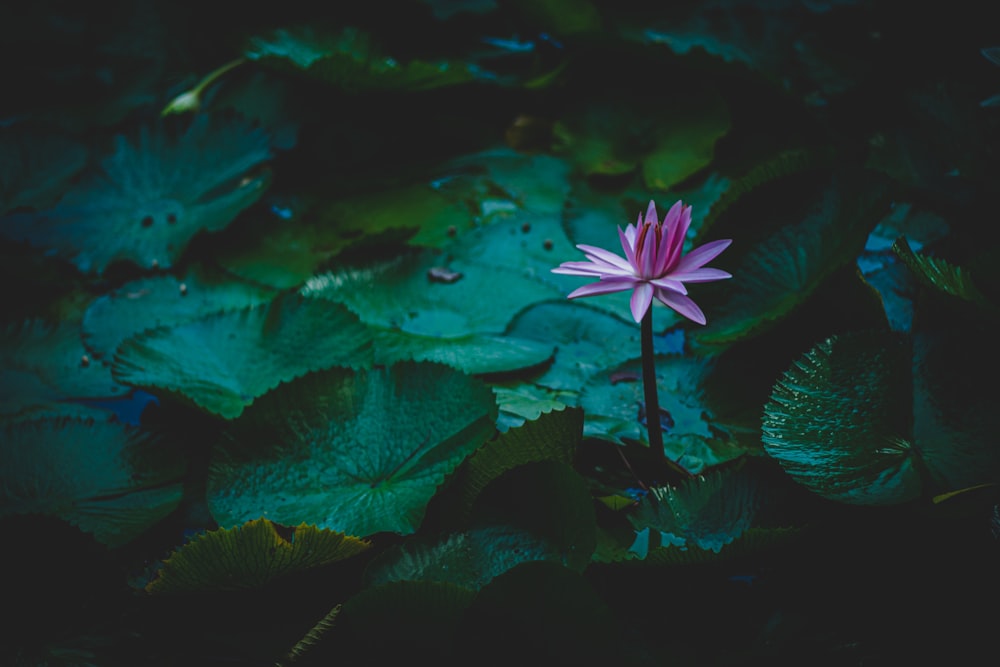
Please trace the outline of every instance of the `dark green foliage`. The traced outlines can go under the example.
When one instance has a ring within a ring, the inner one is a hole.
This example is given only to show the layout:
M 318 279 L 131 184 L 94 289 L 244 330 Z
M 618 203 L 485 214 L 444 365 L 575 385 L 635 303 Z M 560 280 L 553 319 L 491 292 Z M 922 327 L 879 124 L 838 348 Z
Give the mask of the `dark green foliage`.
M 688 665 L 969 663 L 990 640 L 998 580 L 1000 473 L 996 332 L 1000 287 L 994 229 L 1000 117 L 985 101 L 1000 88 L 990 12 L 869 0 L 651 3 L 638 0 L 378 0 L 348 3 L 114 1 L 101 9 L 67 2 L 27 3 L 0 19 L 0 62 L 7 64 L 0 104 L 0 262 L 4 284 L 0 333 L 0 571 L 9 597 L 0 662 L 13 665 L 514 664 Z M 703 328 L 656 304 L 652 312 L 660 414 L 646 413 L 638 338 L 625 293 L 566 300 L 587 279 L 550 273 L 559 263 L 582 259 L 577 243 L 620 251 L 617 233 L 653 200 L 662 212 L 679 198 L 695 207 L 684 248 L 732 238 L 714 264 L 733 279 L 687 286 L 709 321 Z M 666 453 L 693 476 L 665 467 L 646 444 L 659 425 Z

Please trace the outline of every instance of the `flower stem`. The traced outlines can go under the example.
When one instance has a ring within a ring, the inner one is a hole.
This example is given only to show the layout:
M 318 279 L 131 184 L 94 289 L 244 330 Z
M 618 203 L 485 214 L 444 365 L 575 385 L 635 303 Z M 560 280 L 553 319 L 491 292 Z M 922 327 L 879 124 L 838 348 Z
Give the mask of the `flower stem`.
M 652 308 L 649 308 L 641 320 L 642 375 L 643 379 L 646 420 L 649 444 L 654 456 L 669 468 L 687 478 L 692 477 L 691 473 L 674 461 L 668 458 L 664 450 L 662 429 L 660 423 L 660 412 L 656 382 L 656 375 L 653 342 L 652 319 Z

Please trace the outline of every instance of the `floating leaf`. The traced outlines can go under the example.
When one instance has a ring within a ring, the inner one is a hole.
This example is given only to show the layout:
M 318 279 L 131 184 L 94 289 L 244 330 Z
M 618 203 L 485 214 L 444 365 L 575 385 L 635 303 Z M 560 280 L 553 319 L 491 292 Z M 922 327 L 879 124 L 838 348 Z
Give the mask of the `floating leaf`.
M 675 566 L 719 563 L 736 561 L 741 562 L 773 549 L 788 546 L 800 536 L 802 529 L 795 527 L 771 528 L 751 527 L 747 528 L 736 537 L 718 549 L 714 548 L 714 543 L 709 549 L 690 542 L 683 548 L 663 546 L 648 550 L 642 562 L 646 565 L 660 565 Z
M 342 307 L 324 301 L 307 299 L 294 294 L 285 294 L 268 303 L 207 316 L 180 325 L 149 330 L 128 339 L 118 348 L 112 367 L 113 375 L 122 383 L 153 390 L 160 389 L 178 394 L 211 413 L 230 419 L 237 417 L 257 398 L 276 386 L 311 371 L 337 366 L 364 366 L 371 362 L 372 339 L 369 330 L 351 313 Z
M 443 165 L 437 178 L 432 182 L 433 186 L 453 201 L 466 203 L 474 213 L 477 224 L 484 225 L 500 218 L 516 216 L 523 214 L 533 218 L 550 218 L 560 214 L 571 187 L 571 166 L 565 159 L 545 154 L 527 154 L 504 147 L 496 147 L 454 159 Z
M 148 593 L 159 594 L 197 593 L 261 588 L 283 577 L 347 559 L 365 551 L 371 546 L 369 542 L 341 533 L 304 524 L 293 527 L 284 527 L 262 518 L 227 529 L 212 530 L 198 535 L 172 553 L 163 563 L 155 578 L 145 587 Z
M 576 117 L 568 117 L 555 125 L 556 152 L 567 153 L 584 175 L 617 175 L 627 173 L 640 166 L 645 184 L 649 189 L 661 191 L 670 189 L 708 166 L 713 161 L 715 144 L 730 131 L 730 118 L 725 102 L 718 92 L 706 85 L 693 88 L 687 87 L 683 95 L 673 97 L 670 104 L 649 107 L 624 105 L 610 101 L 585 105 Z
M 640 355 L 639 328 L 632 322 L 628 322 L 583 303 L 562 300 L 537 304 L 521 312 L 511 322 L 507 331 L 508 335 L 541 341 L 554 341 L 558 346 L 555 361 L 541 376 L 533 379 L 533 383 L 552 389 L 579 392 L 591 376 L 603 370 L 611 369 Z
M 369 34 L 355 27 L 324 31 L 311 27 L 293 27 L 286 29 L 278 29 L 269 35 L 252 37 L 245 52 L 246 57 L 268 66 L 299 71 L 309 76 L 351 91 L 380 90 L 420 90 L 465 83 L 479 78 L 478 74 L 463 63 L 448 61 L 429 62 L 416 59 L 403 63 L 381 51 Z
M 553 344 L 508 336 L 502 336 L 486 334 L 469 334 L 461 337 L 447 338 L 424 336 L 384 329 L 373 329 L 376 362 L 387 365 L 401 361 L 433 361 L 449 365 L 471 375 L 505 373 L 543 364 L 551 358 L 554 352 Z
M 413 229 L 416 233 L 407 240 L 412 245 L 426 247 L 440 247 L 450 243 L 451 235 L 457 230 L 464 230 L 472 225 L 473 216 L 467 207 L 451 200 L 432 186 L 420 183 L 368 192 L 340 199 L 325 207 L 318 215 L 324 221 L 324 226 L 337 233 L 346 241 L 362 233 L 370 234 L 392 229 Z
M 776 385 L 763 415 L 764 447 L 799 484 L 824 497 L 851 504 L 868 505 L 896 504 L 994 481 L 1000 473 L 1000 458 L 993 438 L 998 424 L 991 393 L 981 390 L 990 383 L 994 366 L 982 354 L 994 344 L 990 326 L 968 326 L 954 330 L 936 328 L 914 333 L 910 341 L 888 332 L 860 332 L 832 337 L 814 347 L 791 367 Z
M 475 333 L 502 333 L 507 323 L 519 310 L 532 303 L 561 296 L 557 290 L 537 280 L 522 276 L 519 272 L 469 263 L 461 265 L 462 279 L 449 283 L 434 281 L 428 275 L 429 270 L 441 265 L 441 257 L 430 251 L 404 253 L 393 259 L 356 269 L 343 269 L 320 274 L 309 280 L 302 290 L 303 294 L 345 304 L 365 322 L 377 328 L 394 329 L 415 335 L 448 338 L 456 338 Z M 453 269 L 459 266 L 456 261 L 447 266 Z
M 913 340 L 913 413 L 913 447 L 929 478 L 924 489 L 929 495 L 1000 481 L 1000 449 L 996 445 L 996 434 L 1000 426 L 1000 418 L 995 410 L 996 392 L 989 389 L 995 381 L 996 358 L 995 327 L 989 323 L 959 327 L 933 327 L 915 334 Z
M 12 129 L 0 128 L 0 215 L 21 207 L 36 208 L 49 206 L 60 196 L 69 183 L 71 178 L 85 166 L 88 151 L 77 142 L 56 134 L 40 135 L 16 132 Z
M 38 320 L 29 320 L 0 330 L 0 414 L 7 416 L 36 416 L 42 414 L 85 415 L 94 413 L 95 408 L 89 408 L 80 401 L 117 398 L 126 395 L 126 388 L 113 379 L 110 369 L 90 357 L 81 339 L 79 322 L 67 320 L 55 325 Z
M 498 430 L 504 432 L 522 425 L 527 421 L 532 421 L 537 419 L 543 414 L 556 410 L 561 410 L 567 406 L 567 402 L 575 403 L 576 399 L 575 395 L 565 397 L 566 401 L 560 400 L 561 394 L 528 382 L 515 382 L 505 386 L 500 384 L 494 385 L 494 390 L 500 410 L 500 416 L 498 420 Z
M 387 550 L 374 559 L 365 572 L 365 586 L 377 586 L 394 581 L 430 581 L 448 583 L 477 591 L 498 575 L 521 563 L 538 560 L 550 560 L 562 563 L 562 556 L 555 546 L 520 528 L 492 525 L 472 528 L 467 531 L 449 534 L 432 543 L 422 541 L 405 543 Z
M 799 222 L 782 228 L 749 250 L 736 265 L 726 267 L 737 279 L 727 283 L 725 300 L 712 310 L 718 314 L 709 317 L 708 325 L 693 332 L 693 340 L 702 345 L 727 344 L 767 329 L 802 303 L 836 270 L 857 257 L 871 228 L 882 213 L 884 191 L 877 180 L 871 186 L 854 176 L 846 182 L 836 177 L 814 201 L 807 216 Z
M 910 393 L 910 348 L 897 334 L 869 332 L 830 337 L 805 354 L 779 379 L 765 408 L 762 427 L 764 448 L 796 482 L 825 497 L 853 504 L 891 504 L 909 501 L 919 496 L 922 484 L 912 438 L 912 397 Z
M 565 408 L 560 410 L 543 413 L 535 420 L 501 434 L 498 438 L 486 444 L 469 458 L 455 483 L 461 498 L 460 506 L 470 512 L 477 497 L 489 483 L 515 467 L 535 462 L 550 461 L 572 464 L 583 433 L 583 411 L 578 408 Z
M 924 284 L 953 296 L 981 305 L 985 305 L 989 302 L 976 287 L 972 278 L 962 267 L 956 266 L 944 259 L 914 252 L 910 246 L 905 236 L 899 236 L 892 246 L 892 250 L 918 278 Z
M 636 538 L 630 550 L 645 558 L 656 546 L 672 546 L 685 549 L 691 546 L 717 553 L 751 527 L 760 503 L 755 477 L 732 470 L 722 470 L 687 480 L 678 486 L 654 487 L 640 502 L 636 511 L 628 517 L 636 531 Z
M 170 327 L 190 322 L 213 313 L 239 309 L 272 301 L 276 291 L 223 276 L 217 271 L 196 266 L 191 268 L 182 276 L 162 275 L 134 280 L 94 300 L 85 312 L 82 325 L 84 343 L 95 358 L 110 362 L 116 349 L 126 339 L 147 329 Z
M 40 514 L 58 517 L 95 536 L 97 540 L 111 547 L 117 547 L 130 542 L 173 511 L 181 502 L 183 487 L 180 479 L 185 471 L 184 460 L 157 436 L 113 421 L 62 417 L 4 424 L 0 447 L 0 516 L 15 514 Z
M 308 523 L 365 537 L 378 532 L 415 533 L 437 488 L 462 460 L 495 433 L 496 406 L 491 390 L 480 381 L 446 366 L 428 362 L 408 363 L 364 371 L 333 369 L 297 379 L 261 398 L 230 428 L 229 442 L 219 448 L 209 480 L 209 508 L 220 525 L 229 526 L 263 515 L 285 524 Z
M 141 127 L 134 140 L 122 135 L 115 136 L 114 152 L 103 160 L 99 171 L 71 190 L 52 208 L 36 213 L 17 213 L 7 216 L 0 227 L 6 235 L 52 251 L 72 261 L 81 271 L 101 273 L 114 261 L 127 260 L 144 267 L 172 267 L 193 236 L 202 230 L 215 231 L 226 227 L 238 213 L 257 200 L 269 183 L 267 175 L 255 175 L 250 172 L 271 157 L 267 134 L 235 120 L 224 121 L 200 114 L 175 136 L 163 123 Z

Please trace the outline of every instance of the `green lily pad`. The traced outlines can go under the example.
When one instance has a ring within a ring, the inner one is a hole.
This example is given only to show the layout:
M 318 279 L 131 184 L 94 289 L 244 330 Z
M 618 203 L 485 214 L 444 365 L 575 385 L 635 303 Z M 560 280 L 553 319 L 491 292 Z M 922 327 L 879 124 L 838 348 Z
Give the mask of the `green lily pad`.
M 960 266 L 956 266 L 944 259 L 914 252 L 905 236 L 899 236 L 892 246 L 892 250 L 917 277 L 924 284 L 950 295 L 984 306 L 990 303 L 976 286 L 972 276 Z
M 484 334 L 473 334 L 452 338 L 442 338 L 431 336 L 423 336 L 386 329 L 373 329 L 376 362 L 387 365 L 406 360 L 419 361 L 434 361 L 451 366 L 471 375 L 506 373 L 539 365 L 551 359 L 554 352 L 554 344 L 507 336 Z
M 392 329 L 422 336 L 456 338 L 475 333 L 502 333 L 508 322 L 516 313 L 531 303 L 561 296 L 556 289 L 539 280 L 523 276 L 520 272 L 475 264 L 473 257 L 458 270 L 459 263 L 428 250 L 403 253 L 396 257 L 360 268 L 336 270 L 313 276 L 301 290 L 307 296 L 342 303 L 358 314 L 361 320 L 377 328 Z
M 234 119 L 226 121 L 206 115 L 195 116 L 188 126 L 174 135 L 164 123 L 141 127 L 134 140 L 122 135 L 115 136 L 114 152 L 102 161 L 99 170 L 69 192 L 52 208 L 35 213 L 18 213 L 7 216 L 0 227 L 9 236 L 49 250 L 73 262 L 81 271 L 102 273 L 108 265 L 117 260 L 131 261 L 143 267 L 171 267 L 197 232 L 219 230 L 228 225 L 237 214 L 257 200 L 269 184 L 268 175 L 250 173 L 271 157 L 268 134 Z
M 734 276 L 733 281 L 726 281 L 725 296 L 713 311 L 706 326 L 692 332 L 692 342 L 702 345 L 724 345 L 761 333 L 805 301 L 836 270 L 855 259 L 863 247 L 868 234 L 882 213 L 884 192 L 877 179 L 870 186 L 857 178 L 845 182 L 835 177 L 814 202 L 807 216 L 799 222 L 781 228 L 746 252 L 735 266 L 726 267 Z M 706 288 L 723 289 L 708 284 Z
M 364 537 L 378 532 L 415 533 L 437 488 L 467 456 L 495 433 L 496 406 L 491 390 L 480 381 L 447 366 L 429 362 L 408 362 L 364 371 L 333 369 L 299 378 L 259 399 L 230 429 L 227 443 L 219 446 L 208 481 L 208 507 L 220 525 L 229 526 L 267 514 L 270 519 L 290 526 L 303 522 Z
M 80 144 L 68 138 L 54 134 L 32 134 L 17 132 L 11 128 L 0 128 L 0 215 L 18 208 L 43 208 L 52 205 L 67 187 L 71 178 L 85 166 L 88 151 Z
M 372 545 L 368 542 L 342 533 L 303 524 L 293 527 L 281 527 L 266 519 L 258 519 L 227 529 L 212 530 L 198 535 L 166 558 L 156 576 L 144 589 L 151 594 L 197 593 L 261 588 L 283 577 L 347 559 L 365 551 Z
M 800 359 L 779 379 L 765 408 L 762 426 L 764 448 L 796 482 L 825 497 L 854 504 L 890 504 L 912 500 L 920 494 L 920 476 L 910 442 L 911 397 L 907 395 L 910 352 L 903 339 L 888 333 L 868 333 L 832 337 L 816 346 Z
M 469 209 L 461 203 L 454 202 L 430 185 L 419 183 L 377 190 L 340 199 L 325 207 L 318 215 L 325 225 L 347 240 L 361 234 L 370 234 L 393 229 L 413 229 L 416 233 L 407 240 L 412 245 L 424 247 L 441 247 L 450 243 L 454 230 L 465 230 L 473 224 L 473 216 Z
M 494 391 L 500 411 L 497 427 L 501 433 L 522 426 L 525 422 L 537 420 L 543 414 L 556 410 L 561 410 L 577 400 L 575 393 L 565 396 L 558 392 L 552 391 L 529 382 L 511 382 L 506 385 L 494 384 Z
M 739 535 L 716 549 L 719 540 L 709 542 L 709 549 L 690 541 L 682 549 L 672 545 L 658 547 L 646 550 L 642 563 L 646 565 L 665 566 L 697 565 L 738 561 L 743 562 L 760 554 L 778 548 L 789 546 L 800 536 L 802 529 L 797 527 L 764 528 L 751 526 L 742 531 Z
M 665 454 L 691 473 L 697 474 L 710 467 L 736 459 L 747 453 L 749 444 L 742 444 L 737 436 L 738 428 L 729 426 L 708 402 L 704 386 L 712 367 L 709 360 L 687 357 L 657 355 L 655 359 L 660 416 Z M 640 418 L 649 419 L 643 414 L 644 398 L 641 363 L 633 361 L 609 371 L 603 371 L 591 377 L 581 393 L 580 404 L 587 416 L 584 431 L 585 437 L 595 437 L 620 443 L 631 440 L 648 444 L 648 430 Z
M 277 29 L 272 34 L 252 37 L 244 53 L 247 58 L 271 67 L 295 71 L 351 91 L 382 90 L 423 90 L 469 82 L 481 77 L 464 63 L 443 60 L 432 62 L 417 59 L 401 62 L 382 51 L 369 34 L 355 27 L 325 30 L 308 26 Z
M 984 364 L 980 352 L 992 345 L 988 327 L 975 330 L 917 332 L 910 343 L 896 334 L 885 332 L 860 332 L 831 337 L 808 352 L 779 380 L 765 409 L 762 428 L 764 448 L 800 484 L 821 496 L 846 503 L 864 505 L 890 505 L 995 480 L 1000 470 L 1000 457 L 992 443 L 997 424 L 988 395 L 979 390 L 990 381 L 989 364 Z
M 81 401 L 117 398 L 127 394 L 127 388 L 113 379 L 110 369 L 91 358 L 81 339 L 80 323 L 67 320 L 55 325 L 38 320 L 29 320 L 0 330 L 0 414 L 7 418 L 14 417 L 37 416 L 42 414 L 93 415 L 96 408 L 91 408 Z
M 175 449 L 168 448 L 160 437 L 114 421 L 61 417 L 37 419 L 4 424 L 0 447 L 0 517 L 15 514 L 39 514 L 58 517 L 95 536 L 98 541 L 111 547 L 119 547 L 135 539 L 178 507 L 182 498 L 185 463 Z
M 540 537 L 556 549 L 561 563 L 567 567 L 582 572 L 589 565 L 596 546 L 596 511 L 588 482 L 570 464 L 552 460 L 535 460 L 516 465 L 492 480 L 480 491 L 475 487 L 467 487 L 463 491 L 474 494 L 475 502 L 471 509 L 470 521 L 475 525 L 493 522 L 521 527 Z M 526 456 L 523 449 L 510 457 L 505 463 L 511 463 L 519 456 Z M 476 473 L 490 472 L 480 465 Z M 471 500 L 467 498 L 462 501 L 462 509 Z M 516 442 L 516 437 L 509 441 Z
M 542 560 L 562 562 L 562 555 L 555 546 L 523 529 L 507 526 L 490 525 L 472 528 L 466 531 L 446 535 L 434 542 L 419 541 L 405 543 L 387 550 L 374 559 L 365 571 L 365 586 L 376 586 L 395 581 L 430 581 L 448 583 L 477 591 L 498 575 L 523 562 Z
M 508 326 L 507 334 L 521 338 L 553 342 L 558 348 L 554 362 L 542 375 L 532 379 L 533 383 L 553 390 L 579 392 L 591 376 L 604 370 L 611 369 L 639 356 L 641 352 L 639 327 L 634 322 L 626 321 L 579 301 L 562 301 L 539 303 L 519 313 Z
M 364 366 L 371 363 L 372 339 L 370 331 L 351 312 L 325 301 L 306 299 L 293 293 L 280 296 L 271 302 L 234 311 L 221 312 L 174 326 L 148 330 L 128 339 L 118 348 L 112 367 L 113 375 L 118 381 L 132 386 L 169 391 L 187 399 L 206 411 L 230 419 L 237 417 L 256 399 L 279 384 L 312 371 L 337 366 Z
M 759 492 L 754 477 L 732 470 L 721 470 L 687 480 L 678 486 L 653 487 L 629 519 L 636 531 L 635 541 L 630 549 L 644 559 L 656 547 L 678 547 L 682 549 L 693 547 L 717 553 L 751 527 L 760 504 Z
M 233 279 L 207 268 L 193 265 L 183 276 L 159 275 L 132 281 L 94 300 L 84 314 L 82 325 L 83 342 L 94 358 L 110 363 L 115 351 L 124 340 L 144 330 L 187 323 L 213 313 L 238 309 L 271 301 L 275 295 L 274 290 Z
M 672 97 L 669 105 L 623 105 L 618 100 L 593 103 L 583 106 L 580 112 L 557 123 L 554 129 L 556 152 L 568 155 L 584 175 L 618 175 L 630 172 L 640 167 L 646 187 L 659 191 L 668 190 L 710 165 L 714 157 L 715 143 L 729 132 L 731 121 L 725 101 L 717 91 L 707 86 L 693 88 L 687 87 L 682 95 Z
M 642 176 L 647 187 L 656 191 L 669 190 L 704 169 L 713 162 L 717 142 L 728 134 L 731 128 L 731 118 L 725 101 L 715 88 L 703 87 L 693 93 L 689 90 L 658 111 L 665 111 L 665 117 L 658 118 L 652 137 L 654 148 L 645 158 L 642 165 Z
M 234 111 L 249 119 L 257 126 L 267 129 L 275 149 L 283 151 L 291 150 L 297 145 L 301 110 L 294 107 L 289 84 L 280 77 L 265 71 L 257 71 L 246 77 L 238 77 L 219 86 L 211 88 L 206 96 L 207 108 L 214 112 Z
M 572 464 L 583 433 L 583 411 L 578 408 L 566 408 L 541 414 L 536 419 L 502 434 L 496 439 L 486 444 L 469 458 L 454 483 L 461 500 L 458 504 L 468 517 L 476 499 L 488 484 L 513 468 L 530 463 L 549 461 Z
M 526 154 L 504 147 L 496 147 L 454 159 L 443 165 L 437 178 L 432 182 L 432 186 L 453 201 L 465 203 L 473 213 L 477 225 L 485 225 L 497 219 L 524 214 L 534 218 L 559 217 L 571 188 L 571 164 L 564 159 L 546 154 Z

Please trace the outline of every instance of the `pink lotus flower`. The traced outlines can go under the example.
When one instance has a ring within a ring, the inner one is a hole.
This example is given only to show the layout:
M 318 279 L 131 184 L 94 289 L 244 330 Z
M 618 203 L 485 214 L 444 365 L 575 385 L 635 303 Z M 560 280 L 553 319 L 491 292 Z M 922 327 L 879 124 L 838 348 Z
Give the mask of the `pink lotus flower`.
M 633 290 L 630 303 L 631 312 L 636 322 L 640 322 L 650 308 L 653 297 L 685 317 L 699 324 L 706 324 L 706 319 L 701 309 L 688 295 L 684 283 L 709 282 L 728 278 L 732 275 L 722 270 L 703 267 L 731 244 L 731 239 L 713 241 L 698 247 L 684 256 L 682 248 L 691 220 L 691 206 L 684 206 L 679 199 L 670 209 L 661 223 L 658 219 L 655 204 L 651 199 L 644 220 L 640 212 L 636 225 L 629 224 L 623 232 L 619 226 L 618 231 L 625 258 L 601 248 L 582 244 L 575 246 L 584 252 L 589 261 L 566 262 L 551 271 L 560 274 L 599 277 L 599 282 L 587 284 L 570 293 L 567 298 L 573 298 Z

